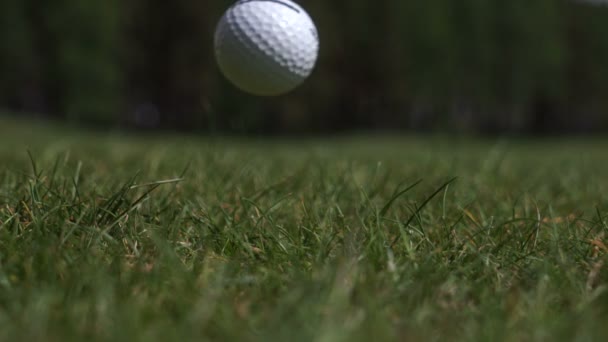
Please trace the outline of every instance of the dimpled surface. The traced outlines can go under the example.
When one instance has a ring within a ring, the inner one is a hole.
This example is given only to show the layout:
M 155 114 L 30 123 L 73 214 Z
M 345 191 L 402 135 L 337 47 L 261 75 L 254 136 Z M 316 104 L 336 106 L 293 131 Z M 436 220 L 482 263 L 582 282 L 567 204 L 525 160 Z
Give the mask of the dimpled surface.
M 230 81 L 243 90 L 256 95 L 267 96 L 279 95 L 291 91 L 303 82 L 312 72 L 318 55 L 319 45 L 318 35 L 314 23 L 305 11 L 296 3 L 286 0 L 241 0 L 228 9 L 217 26 L 215 37 L 215 48 L 216 58 L 222 72 Z

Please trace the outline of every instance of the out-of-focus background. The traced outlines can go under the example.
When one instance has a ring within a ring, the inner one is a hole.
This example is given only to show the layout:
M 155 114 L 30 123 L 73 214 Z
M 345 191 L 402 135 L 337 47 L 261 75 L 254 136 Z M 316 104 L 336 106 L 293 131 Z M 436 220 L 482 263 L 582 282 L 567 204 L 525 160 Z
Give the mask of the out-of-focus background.
M 216 66 L 213 53 L 213 28 L 232 0 L 1 0 L 0 5 L 0 110 L 8 115 L 42 117 L 102 127 L 131 127 L 256 134 L 327 133 L 350 131 L 441 131 L 481 133 L 580 133 L 608 131 L 608 9 L 601 1 L 531 0 L 357 0 L 342 1 L 311 0 L 301 1 L 318 25 L 321 39 L 321 54 L 317 68 L 309 80 L 295 92 L 279 98 L 257 98 L 240 92 L 223 79 Z

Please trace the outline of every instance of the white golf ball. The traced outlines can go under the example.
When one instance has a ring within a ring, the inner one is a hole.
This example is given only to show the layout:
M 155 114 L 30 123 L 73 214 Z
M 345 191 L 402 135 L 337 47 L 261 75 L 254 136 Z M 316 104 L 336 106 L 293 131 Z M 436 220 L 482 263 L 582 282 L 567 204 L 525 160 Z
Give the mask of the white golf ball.
M 309 76 L 315 66 L 319 49 L 319 40 L 317 30 L 311 18 L 302 7 L 290 0 L 240 0 L 228 9 L 218 24 L 215 35 L 215 53 L 218 64 L 225 77 L 239 88 L 254 95 L 273 96 L 286 93 L 296 88 Z

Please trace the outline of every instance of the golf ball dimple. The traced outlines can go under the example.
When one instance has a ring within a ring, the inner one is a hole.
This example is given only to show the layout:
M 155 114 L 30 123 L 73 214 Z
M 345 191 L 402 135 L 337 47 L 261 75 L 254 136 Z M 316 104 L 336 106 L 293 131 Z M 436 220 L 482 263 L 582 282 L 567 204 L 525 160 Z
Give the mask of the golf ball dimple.
M 303 8 L 289 0 L 240 0 L 228 9 L 217 26 L 215 37 L 215 51 L 217 63 L 225 77 L 239 88 L 253 94 L 263 96 L 274 96 L 286 93 L 296 88 L 310 75 L 316 63 L 319 49 L 318 33 L 312 20 Z

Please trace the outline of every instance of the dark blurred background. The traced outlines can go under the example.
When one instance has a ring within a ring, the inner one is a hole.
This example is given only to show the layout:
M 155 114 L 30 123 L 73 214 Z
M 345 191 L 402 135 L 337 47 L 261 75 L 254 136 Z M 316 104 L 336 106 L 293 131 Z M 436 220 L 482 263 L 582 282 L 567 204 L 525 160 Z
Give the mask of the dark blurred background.
M 309 80 L 295 92 L 278 98 L 257 98 L 240 92 L 222 79 L 213 56 L 213 30 L 223 12 L 233 0 L 1 0 L 0 5 L 0 110 L 21 117 L 29 115 L 105 127 L 130 127 L 247 134 L 328 133 L 347 131 L 443 131 L 481 133 L 566 133 L 608 132 L 608 9 L 601 1 L 531 0 L 300 0 L 316 22 L 321 36 L 321 53 L 317 68 Z

